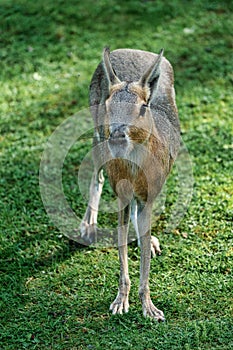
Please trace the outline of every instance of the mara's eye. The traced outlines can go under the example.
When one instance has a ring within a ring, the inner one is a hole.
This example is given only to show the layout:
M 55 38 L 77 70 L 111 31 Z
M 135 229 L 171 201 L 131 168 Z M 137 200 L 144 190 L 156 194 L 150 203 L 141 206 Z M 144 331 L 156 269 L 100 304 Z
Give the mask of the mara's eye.
M 143 117 L 145 115 L 146 109 L 148 106 L 145 104 L 143 104 L 140 109 L 140 116 Z

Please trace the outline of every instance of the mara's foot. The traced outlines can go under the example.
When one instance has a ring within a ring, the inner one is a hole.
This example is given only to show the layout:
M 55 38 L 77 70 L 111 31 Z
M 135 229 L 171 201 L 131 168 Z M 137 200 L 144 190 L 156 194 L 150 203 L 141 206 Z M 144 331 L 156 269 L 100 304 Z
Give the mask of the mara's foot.
M 95 224 L 90 224 L 86 221 L 83 220 L 80 225 L 79 230 L 81 234 L 81 238 L 88 244 L 91 244 L 96 243 L 97 237 L 97 225 Z
M 151 254 L 153 258 L 157 253 L 157 255 L 161 255 L 161 251 L 159 241 L 155 236 L 151 236 Z
M 119 292 L 116 298 L 110 306 L 110 310 L 112 311 L 112 314 L 122 314 L 123 312 L 127 313 L 129 309 L 128 295 L 124 295 L 120 293 Z
M 146 298 L 142 303 L 143 313 L 144 317 L 149 317 L 155 319 L 160 322 L 166 321 L 165 320 L 165 318 L 163 312 L 155 307 L 150 298 Z

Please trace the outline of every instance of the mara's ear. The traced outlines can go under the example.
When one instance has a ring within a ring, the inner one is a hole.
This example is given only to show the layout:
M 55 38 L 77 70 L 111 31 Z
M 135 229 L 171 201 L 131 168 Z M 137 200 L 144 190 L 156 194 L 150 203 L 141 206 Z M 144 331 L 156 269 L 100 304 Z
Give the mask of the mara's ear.
M 147 87 L 148 89 L 149 87 L 149 100 L 150 100 L 156 90 L 157 85 L 160 74 L 160 69 L 161 63 L 163 56 L 164 51 L 162 48 L 158 56 L 151 66 L 149 68 L 140 79 L 139 81 L 139 85 L 143 88 Z
M 108 80 L 109 84 L 109 90 L 113 85 L 117 84 L 121 83 L 121 82 L 118 77 L 117 77 L 115 72 L 111 64 L 110 59 L 110 51 L 108 47 L 105 47 L 103 51 L 103 65 L 107 80 Z

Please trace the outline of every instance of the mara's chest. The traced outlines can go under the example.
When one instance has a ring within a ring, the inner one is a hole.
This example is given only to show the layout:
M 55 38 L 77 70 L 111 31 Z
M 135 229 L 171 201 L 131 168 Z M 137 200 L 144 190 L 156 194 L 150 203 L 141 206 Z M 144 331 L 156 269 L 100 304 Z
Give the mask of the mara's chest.
M 163 177 L 163 173 L 159 168 L 155 169 L 156 164 L 148 164 L 140 166 L 134 163 L 127 160 L 121 159 L 114 159 L 105 164 L 105 166 L 111 186 L 116 194 L 121 198 L 126 198 L 129 200 L 134 197 L 146 202 L 150 199 L 153 200 L 156 195 L 160 192 L 164 180 Z

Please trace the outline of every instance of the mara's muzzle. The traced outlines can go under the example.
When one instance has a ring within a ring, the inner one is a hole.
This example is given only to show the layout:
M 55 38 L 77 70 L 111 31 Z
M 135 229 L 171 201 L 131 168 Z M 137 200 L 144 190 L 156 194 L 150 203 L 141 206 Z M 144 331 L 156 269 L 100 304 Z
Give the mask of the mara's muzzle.
M 113 124 L 115 125 L 111 125 L 109 129 L 110 133 L 108 141 L 109 148 L 111 153 L 114 158 L 122 158 L 126 155 L 128 151 L 128 147 L 129 143 L 128 136 L 127 134 L 128 130 L 127 126 L 124 124 Z

